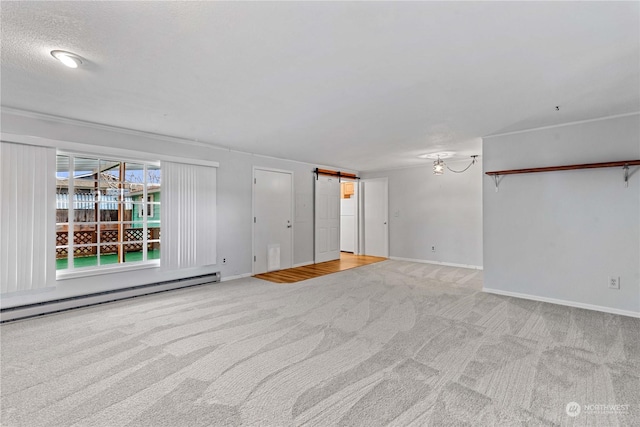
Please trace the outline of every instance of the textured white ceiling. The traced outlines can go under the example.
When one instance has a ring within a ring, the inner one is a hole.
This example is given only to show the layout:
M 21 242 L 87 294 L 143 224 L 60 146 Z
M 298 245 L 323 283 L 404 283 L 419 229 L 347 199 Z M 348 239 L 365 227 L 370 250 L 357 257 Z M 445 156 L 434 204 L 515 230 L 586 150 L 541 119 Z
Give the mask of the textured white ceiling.
M 432 162 L 415 158 L 421 153 L 448 150 L 464 156 L 480 152 L 480 137 L 491 134 L 632 112 L 640 110 L 640 10 L 638 2 L 298 2 L 260 3 L 226 2 L 3 2 L 1 6 L 2 32 L 1 85 L 3 106 L 202 141 L 243 151 L 364 171 Z M 74 71 L 63 67 L 49 55 L 52 49 L 69 50 L 87 59 L 87 65 Z

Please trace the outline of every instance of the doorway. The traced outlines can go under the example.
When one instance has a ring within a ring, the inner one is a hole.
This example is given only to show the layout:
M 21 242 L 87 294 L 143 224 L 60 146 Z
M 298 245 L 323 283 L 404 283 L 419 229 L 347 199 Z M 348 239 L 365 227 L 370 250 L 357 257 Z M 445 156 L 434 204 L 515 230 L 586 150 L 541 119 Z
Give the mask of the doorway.
M 358 183 L 355 181 L 351 181 L 343 180 L 340 184 L 340 250 L 347 253 L 358 254 L 358 213 L 359 209 L 358 196 L 359 198 Z
M 361 181 L 361 187 L 362 225 L 361 236 L 363 237 L 361 250 L 362 254 L 388 258 L 389 254 L 388 211 L 388 178 L 383 178 L 365 179 Z
M 253 275 L 283 269 L 291 268 L 293 263 L 293 172 L 274 169 L 254 167 L 253 176 Z

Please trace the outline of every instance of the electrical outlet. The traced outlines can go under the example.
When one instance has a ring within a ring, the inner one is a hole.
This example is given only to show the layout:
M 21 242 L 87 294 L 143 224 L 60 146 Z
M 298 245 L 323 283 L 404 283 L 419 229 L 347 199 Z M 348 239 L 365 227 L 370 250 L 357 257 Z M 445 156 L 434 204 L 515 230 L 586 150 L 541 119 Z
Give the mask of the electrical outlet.
M 222 263 L 222 264 L 226 264 L 226 258 L 223 258 Z
M 610 276 L 609 279 L 608 283 L 608 287 L 611 289 L 620 289 L 620 277 L 612 276 Z
M 436 252 L 436 247 L 434 246 L 432 246 L 431 249 L 432 252 Z

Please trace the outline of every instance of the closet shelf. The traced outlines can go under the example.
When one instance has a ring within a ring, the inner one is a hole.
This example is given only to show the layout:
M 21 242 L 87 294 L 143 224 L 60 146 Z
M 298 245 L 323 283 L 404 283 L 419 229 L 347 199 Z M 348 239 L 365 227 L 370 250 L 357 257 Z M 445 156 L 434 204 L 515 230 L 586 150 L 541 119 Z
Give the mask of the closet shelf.
M 628 160 L 624 161 L 607 162 L 597 163 L 581 164 L 558 166 L 531 168 L 496 171 L 485 172 L 490 176 L 531 173 L 558 171 L 570 170 L 587 169 L 597 168 L 620 167 L 640 165 L 640 160 Z
M 518 169 L 486 172 L 486 175 L 493 177 L 496 191 L 498 191 L 500 176 L 515 174 L 533 173 L 544 172 L 558 171 L 599 168 L 622 167 L 624 172 L 624 179 L 625 187 L 628 187 L 629 171 L 629 166 L 633 166 L 640 165 L 640 160 L 628 160 L 624 161 L 619 161 L 569 165 L 545 167 Z

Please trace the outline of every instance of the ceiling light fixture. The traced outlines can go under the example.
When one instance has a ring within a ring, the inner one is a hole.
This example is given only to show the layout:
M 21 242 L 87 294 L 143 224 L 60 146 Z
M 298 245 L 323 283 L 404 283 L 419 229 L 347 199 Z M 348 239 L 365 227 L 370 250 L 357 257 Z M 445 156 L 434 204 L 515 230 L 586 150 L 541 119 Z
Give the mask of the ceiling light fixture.
M 444 172 L 444 167 L 445 165 L 443 161 L 438 157 L 436 161 L 434 161 L 433 171 L 434 175 L 442 175 Z
M 61 63 L 70 68 L 78 68 L 83 62 L 81 57 L 77 55 L 70 52 L 59 50 L 54 50 L 50 52 L 52 56 L 61 62 Z
M 476 163 L 478 155 L 471 155 L 472 160 L 471 163 L 465 168 L 461 170 L 454 170 L 450 168 L 438 157 L 436 161 L 434 161 L 433 170 L 434 175 L 443 175 L 445 166 L 450 172 L 456 173 L 462 173 L 469 169 L 472 165 Z

